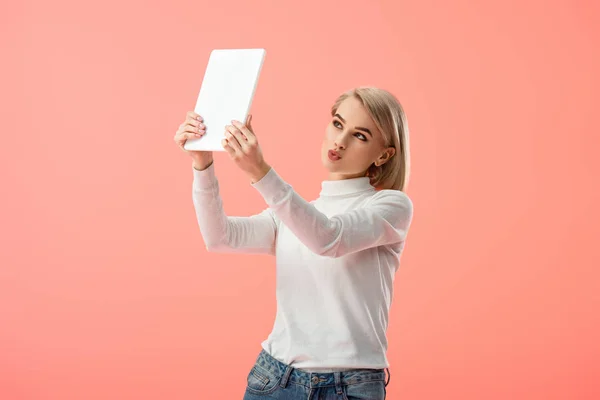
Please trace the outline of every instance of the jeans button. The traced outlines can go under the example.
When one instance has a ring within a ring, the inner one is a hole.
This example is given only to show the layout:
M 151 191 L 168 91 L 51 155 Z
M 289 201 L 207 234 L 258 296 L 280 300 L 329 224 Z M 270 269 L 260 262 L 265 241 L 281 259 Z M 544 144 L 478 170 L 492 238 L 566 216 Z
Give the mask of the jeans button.
M 316 376 L 315 375 L 312 379 L 312 383 L 315 384 L 319 383 L 319 378 Z

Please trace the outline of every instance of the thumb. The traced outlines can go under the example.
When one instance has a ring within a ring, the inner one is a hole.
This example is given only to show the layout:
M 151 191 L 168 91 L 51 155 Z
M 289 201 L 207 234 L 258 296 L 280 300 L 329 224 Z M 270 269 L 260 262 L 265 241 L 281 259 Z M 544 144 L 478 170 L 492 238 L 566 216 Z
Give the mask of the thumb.
M 252 130 L 251 123 L 252 116 L 251 114 L 249 115 L 248 116 L 246 120 L 246 126 L 251 130 Z

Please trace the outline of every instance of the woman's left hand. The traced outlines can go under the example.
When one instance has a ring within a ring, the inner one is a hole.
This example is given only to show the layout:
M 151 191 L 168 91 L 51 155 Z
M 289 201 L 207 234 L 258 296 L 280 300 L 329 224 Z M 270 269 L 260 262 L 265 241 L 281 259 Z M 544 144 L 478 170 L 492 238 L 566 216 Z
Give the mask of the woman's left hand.
M 264 160 L 260 146 L 254 133 L 251 126 L 251 115 L 248 115 L 245 125 L 235 120 L 231 121 L 233 125 L 227 125 L 225 131 L 226 139 L 223 139 L 221 143 L 232 159 L 240 169 L 247 173 L 253 183 L 259 181 L 271 168 Z

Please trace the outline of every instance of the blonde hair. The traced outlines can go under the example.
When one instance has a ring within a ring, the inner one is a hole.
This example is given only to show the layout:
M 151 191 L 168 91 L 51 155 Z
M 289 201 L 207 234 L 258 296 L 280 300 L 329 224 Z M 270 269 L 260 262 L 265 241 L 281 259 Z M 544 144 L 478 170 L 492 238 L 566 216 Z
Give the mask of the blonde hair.
M 379 189 L 389 189 L 405 191 L 407 187 L 410 173 L 409 133 L 406 115 L 402 106 L 395 96 L 386 90 L 375 87 L 359 87 L 343 93 L 336 100 L 331 109 L 331 116 L 335 115 L 341 103 L 346 99 L 353 96 L 360 100 L 368 113 L 383 136 L 385 143 L 385 147 L 395 147 L 395 154 L 384 164 L 378 167 L 373 163 L 366 172 L 373 186 Z

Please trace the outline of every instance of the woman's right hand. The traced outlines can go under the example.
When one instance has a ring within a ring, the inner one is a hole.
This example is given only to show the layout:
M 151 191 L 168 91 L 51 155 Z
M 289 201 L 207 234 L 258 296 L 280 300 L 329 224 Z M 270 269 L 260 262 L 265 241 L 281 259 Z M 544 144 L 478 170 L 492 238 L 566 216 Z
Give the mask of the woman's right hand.
M 202 137 L 206 132 L 206 128 L 203 123 L 203 118 L 198 114 L 193 111 L 188 111 L 185 120 L 179 127 L 175 134 L 174 140 L 180 148 L 190 154 L 193 160 L 193 167 L 199 170 L 206 169 L 213 161 L 212 151 L 201 151 L 185 150 L 184 145 L 188 139 L 194 139 Z

